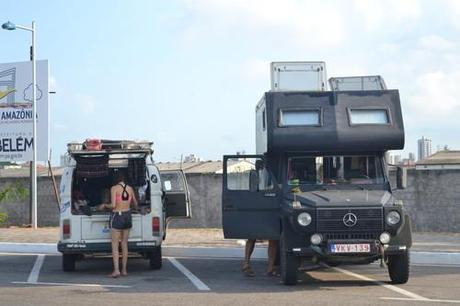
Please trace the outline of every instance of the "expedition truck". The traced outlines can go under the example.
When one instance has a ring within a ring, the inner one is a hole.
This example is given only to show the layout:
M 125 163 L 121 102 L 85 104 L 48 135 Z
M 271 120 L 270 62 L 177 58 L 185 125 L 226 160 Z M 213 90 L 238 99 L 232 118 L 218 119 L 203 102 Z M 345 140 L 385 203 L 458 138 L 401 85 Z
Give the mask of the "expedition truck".
M 180 217 L 188 219 L 191 215 L 189 192 L 183 171 L 159 171 L 155 165 L 152 157 L 153 153 L 152 142 L 142 141 L 117 141 L 93 139 L 82 143 L 74 142 L 68 144 L 68 165 L 63 172 L 60 188 L 61 205 L 60 210 L 60 239 L 58 243 L 58 249 L 62 254 L 62 267 L 64 271 L 73 271 L 77 260 L 85 259 L 85 255 L 101 254 L 106 255 L 111 253 L 111 232 L 109 224 L 110 210 L 103 209 L 101 204 L 110 203 L 110 188 L 115 184 L 114 180 L 117 173 L 122 172 L 127 179 L 127 183 L 134 188 L 139 207 L 132 211 L 132 228 L 130 232 L 128 244 L 129 252 L 138 253 L 144 258 L 149 260 L 150 269 L 159 269 L 162 265 L 162 257 L 161 246 L 166 234 L 167 222 L 172 218 Z
M 385 157 L 386 151 L 404 148 L 404 129 L 398 90 L 387 90 L 383 79 L 379 76 L 333 78 L 329 80 L 331 90 L 327 90 L 325 62 L 277 62 L 271 64 L 272 89 L 265 93 L 256 107 L 256 155 L 226 155 L 223 159 L 223 180 L 222 203 L 223 229 L 225 238 L 247 239 L 274 239 L 280 241 L 280 273 L 284 284 L 293 285 L 297 283 L 297 275 L 300 265 L 305 262 L 324 263 L 331 265 L 345 264 L 367 264 L 381 259 L 382 265 L 387 267 L 392 284 L 406 283 L 409 277 L 409 250 L 412 244 L 410 220 L 401 201 L 394 196 Z M 229 164 L 236 159 L 251 161 L 254 167 L 241 171 L 229 170 Z M 397 188 L 404 188 L 406 178 L 404 168 L 397 168 Z

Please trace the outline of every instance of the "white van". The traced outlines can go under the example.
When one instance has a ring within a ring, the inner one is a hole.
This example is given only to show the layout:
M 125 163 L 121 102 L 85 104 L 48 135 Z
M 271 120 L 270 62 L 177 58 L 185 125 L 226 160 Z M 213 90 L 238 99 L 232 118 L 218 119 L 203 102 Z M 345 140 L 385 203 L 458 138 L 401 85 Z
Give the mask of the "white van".
M 91 254 L 111 253 L 111 231 L 109 225 L 110 211 L 102 208 L 102 204 L 110 203 L 110 188 L 115 184 L 114 179 L 118 172 L 123 172 L 129 185 L 133 187 L 137 194 L 138 210 L 132 210 L 132 228 L 130 232 L 128 245 L 129 251 L 137 253 L 149 260 L 151 269 L 159 269 L 162 265 L 161 245 L 166 235 L 166 225 L 169 220 L 176 217 L 191 218 L 190 198 L 185 176 L 182 171 L 165 171 L 159 172 L 152 159 L 152 142 L 130 141 L 88 140 L 83 143 L 72 142 L 68 144 L 68 157 L 69 165 L 63 172 L 60 188 L 61 201 L 60 218 L 60 240 L 58 244 L 58 249 L 62 254 L 62 267 L 64 271 L 74 271 L 76 261 L 82 259 Z

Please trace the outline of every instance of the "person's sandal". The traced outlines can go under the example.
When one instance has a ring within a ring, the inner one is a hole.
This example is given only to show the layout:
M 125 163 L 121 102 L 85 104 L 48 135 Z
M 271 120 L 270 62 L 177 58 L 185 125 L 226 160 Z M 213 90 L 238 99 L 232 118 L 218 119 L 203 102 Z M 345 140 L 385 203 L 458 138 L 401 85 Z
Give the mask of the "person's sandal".
M 265 275 L 269 277 L 279 277 L 280 275 L 280 274 L 275 268 L 274 270 L 268 271 L 267 271 Z
M 255 273 L 253 269 L 249 266 L 246 266 L 242 269 L 244 273 L 247 277 L 255 277 Z

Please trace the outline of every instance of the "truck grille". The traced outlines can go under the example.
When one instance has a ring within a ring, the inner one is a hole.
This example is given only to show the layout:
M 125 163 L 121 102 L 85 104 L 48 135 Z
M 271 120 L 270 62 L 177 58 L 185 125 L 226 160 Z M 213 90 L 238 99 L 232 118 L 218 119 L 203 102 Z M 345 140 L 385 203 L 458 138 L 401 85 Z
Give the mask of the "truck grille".
M 317 231 L 320 233 L 331 233 L 338 232 L 343 234 L 360 232 L 371 233 L 377 233 L 383 231 L 383 208 L 344 208 L 324 209 L 322 208 L 317 210 Z M 357 223 L 353 226 L 346 226 L 343 221 L 344 217 L 347 213 L 353 213 L 357 218 Z
M 377 240 L 380 233 L 376 232 L 374 233 L 324 233 L 323 236 L 326 241 L 329 240 Z

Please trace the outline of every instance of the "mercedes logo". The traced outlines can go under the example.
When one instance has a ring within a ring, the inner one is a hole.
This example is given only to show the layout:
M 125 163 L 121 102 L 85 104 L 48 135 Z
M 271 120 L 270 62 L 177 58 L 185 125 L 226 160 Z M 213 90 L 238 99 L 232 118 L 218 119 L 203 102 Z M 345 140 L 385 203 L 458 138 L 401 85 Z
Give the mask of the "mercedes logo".
M 352 213 L 348 213 L 344 215 L 343 220 L 344 225 L 348 227 L 352 227 L 356 225 L 358 219 L 356 215 Z

